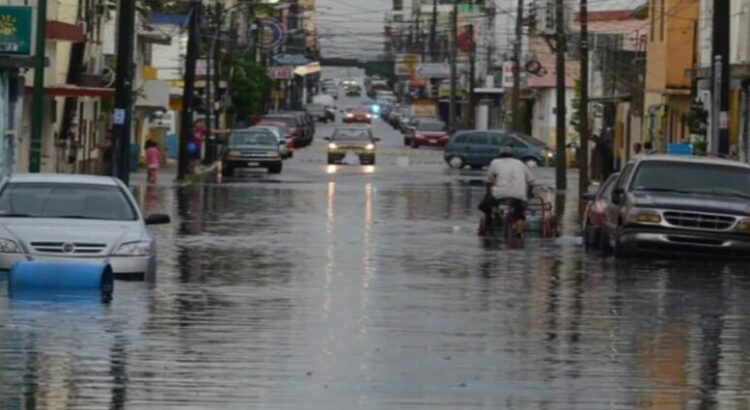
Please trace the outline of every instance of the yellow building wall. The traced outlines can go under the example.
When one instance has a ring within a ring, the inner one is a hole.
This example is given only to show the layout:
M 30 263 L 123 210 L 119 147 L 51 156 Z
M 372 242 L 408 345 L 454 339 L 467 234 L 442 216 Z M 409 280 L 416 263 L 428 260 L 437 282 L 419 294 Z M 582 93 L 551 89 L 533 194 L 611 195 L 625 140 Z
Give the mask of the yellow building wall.
M 730 91 L 729 125 L 729 131 L 730 145 L 737 144 L 739 140 L 740 124 L 740 92 L 736 91 Z
M 664 90 L 668 88 L 688 88 L 692 85 L 685 71 L 692 68 L 695 51 L 695 28 L 694 23 L 697 19 L 699 14 L 699 5 L 697 1 L 674 0 L 650 0 L 649 15 L 647 22 L 647 27 L 653 27 L 653 31 L 649 33 L 647 53 L 646 88 L 653 91 Z

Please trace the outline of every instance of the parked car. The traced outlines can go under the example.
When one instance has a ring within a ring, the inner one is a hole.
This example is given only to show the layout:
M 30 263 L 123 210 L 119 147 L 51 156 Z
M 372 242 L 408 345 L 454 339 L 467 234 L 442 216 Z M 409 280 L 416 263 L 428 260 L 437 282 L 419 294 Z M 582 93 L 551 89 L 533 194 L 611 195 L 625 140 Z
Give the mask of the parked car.
M 343 122 L 348 124 L 353 123 L 363 123 L 372 124 L 372 115 L 364 109 L 360 107 L 351 107 L 346 109 L 344 113 Z
M 582 228 L 584 244 L 586 248 L 595 248 L 599 246 L 601 233 L 603 228 L 606 210 L 613 190 L 617 180 L 619 177 L 619 173 L 614 173 L 602 185 L 601 183 L 596 191 L 585 194 L 582 200 L 586 201 Z
M 444 147 L 447 143 L 449 139 L 449 135 L 447 131 L 447 127 L 445 123 L 441 121 L 420 121 L 415 128 L 414 135 L 411 140 L 411 148 L 418 148 L 421 146 L 433 146 Z
M 359 156 L 360 162 L 362 164 L 374 165 L 376 157 L 376 145 L 379 139 L 375 137 L 369 127 L 358 127 L 340 127 L 335 130 L 331 137 L 325 137 L 329 142 L 327 154 L 327 160 L 328 164 L 335 164 L 341 162 L 345 157 L 347 153 L 352 153 Z
M 222 164 L 222 172 L 224 176 L 234 176 L 236 169 L 259 168 L 266 168 L 268 172 L 277 174 L 282 171 L 283 165 L 279 149 L 279 143 L 272 133 L 264 130 L 242 129 L 238 130 L 234 130 L 230 133 Z
M 750 257 L 750 165 L 738 162 L 714 158 L 656 155 L 637 158 L 624 167 L 611 194 L 611 204 L 607 207 L 600 245 L 604 254 L 614 253 L 618 257 L 641 254 L 719 255 L 725 257 Z
M 258 125 L 249 128 L 249 130 L 261 130 L 271 132 L 277 140 L 279 145 L 279 149 L 282 159 L 286 159 L 293 156 L 293 150 L 289 148 L 289 144 L 287 140 L 286 132 L 283 126 L 262 125 Z
M 307 135 L 308 143 L 312 142 L 316 129 L 316 119 L 309 113 L 303 110 L 301 111 L 281 111 L 281 113 L 291 114 L 301 116 L 306 130 Z
M 340 82 L 340 85 L 347 87 L 352 86 L 357 86 L 358 84 L 356 80 L 352 79 L 345 79 Z
M 310 144 L 312 139 L 311 134 L 312 132 L 303 116 L 293 113 L 272 113 L 263 117 L 262 121 L 258 125 L 262 124 L 264 122 L 282 122 L 288 126 L 293 135 L 294 147 L 302 147 Z
M 473 130 L 456 132 L 445 147 L 444 158 L 450 167 L 460 169 L 467 165 L 474 169 L 480 169 L 490 164 L 492 160 L 496 158 L 500 146 L 507 146 L 512 148 L 514 157 L 525 162 L 528 166 L 533 167 L 543 164 L 547 161 L 554 162 L 554 153 L 541 142 L 528 143 L 527 138 L 521 138 L 517 134 L 500 130 L 490 130 L 484 131 Z
M 305 107 L 306 111 L 315 117 L 316 120 L 322 122 L 327 123 L 329 119 L 329 115 L 327 111 L 325 106 L 321 104 L 309 104 Z
M 288 157 L 292 157 L 295 146 L 295 134 L 291 130 L 284 122 L 280 122 L 267 120 L 262 120 L 255 126 L 266 126 L 277 127 L 281 129 L 286 141 L 286 149 L 288 153 Z
M 74 262 L 109 263 L 116 277 L 141 280 L 154 280 L 157 271 L 156 242 L 146 226 L 171 222 L 168 215 L 156 214 L 144 217 L 130 191 L 120 180 L 111 177 L 64 174 L 15 174 L 4 180 L 0 186 L 0 270 L 7 272 L 17 262 L 25 260 L 62 260 Z

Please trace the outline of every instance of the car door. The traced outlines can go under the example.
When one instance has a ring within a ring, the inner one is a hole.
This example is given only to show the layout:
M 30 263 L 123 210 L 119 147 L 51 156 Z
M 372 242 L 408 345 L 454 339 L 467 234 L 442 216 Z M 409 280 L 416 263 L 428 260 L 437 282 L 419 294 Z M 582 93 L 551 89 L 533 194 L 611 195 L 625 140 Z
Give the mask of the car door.
M 616 204 L 608 197 L 608 203 L 605 214 L 604 228 L 609 236 L 607 237 L 612 238 L 618 228 L 621 208 L 620 204 Z M 615 184 L 610 197 L 619 190 L 624 190 L 629 181 L 635 167 L 635 164 L 629 164 L 624 168 Z
M 485 160 L 487 164 L 491 163 L 495 158 L 497 158 L 500 147 L 507 146 L 510 137 L 504 133 L 496 132 L 489 132 L 488 135 L 488 146 L 485 155 Z
M 470 165 L 488 165 L 491 161 L 488 156 L 492 146 L 490 144 L 488 138 L 488 134 L 484 132 L 475 132 L 477 131 L 468 133 L 464 149 L 464 154 L 466 158 L 466 162 Z

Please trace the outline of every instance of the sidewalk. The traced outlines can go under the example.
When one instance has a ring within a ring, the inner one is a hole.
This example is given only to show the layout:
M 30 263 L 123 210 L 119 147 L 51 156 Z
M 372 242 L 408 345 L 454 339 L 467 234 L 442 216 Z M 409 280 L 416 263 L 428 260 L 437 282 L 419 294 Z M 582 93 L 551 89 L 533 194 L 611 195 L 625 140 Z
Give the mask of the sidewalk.
M 203 165 L 199 165 L 195 175 L 190 175 L 183 181 L 177 181 L 177 164 L 170 164 L 164 165 L 158 170 L 157 179 L 155 186 L 168 188 L 187 185 L 197 180 L 211 175 L 216 169 L 219 163 L 217 162 L 209 166 Z M 137 171 L 132 173 L 130 177 L 130 186 L 148 186 L 147 173 L 147 169 L 141 166 Z

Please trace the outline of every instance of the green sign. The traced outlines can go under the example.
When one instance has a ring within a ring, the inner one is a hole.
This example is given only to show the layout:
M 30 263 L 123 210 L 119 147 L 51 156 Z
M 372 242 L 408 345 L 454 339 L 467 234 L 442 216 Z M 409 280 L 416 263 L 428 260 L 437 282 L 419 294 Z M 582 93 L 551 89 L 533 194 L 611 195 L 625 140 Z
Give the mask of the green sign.
M 29 55 L 31 51 L 32 19 L 32 11 L 31 7 L 15 6 L 0 6 L 0 54 Z

